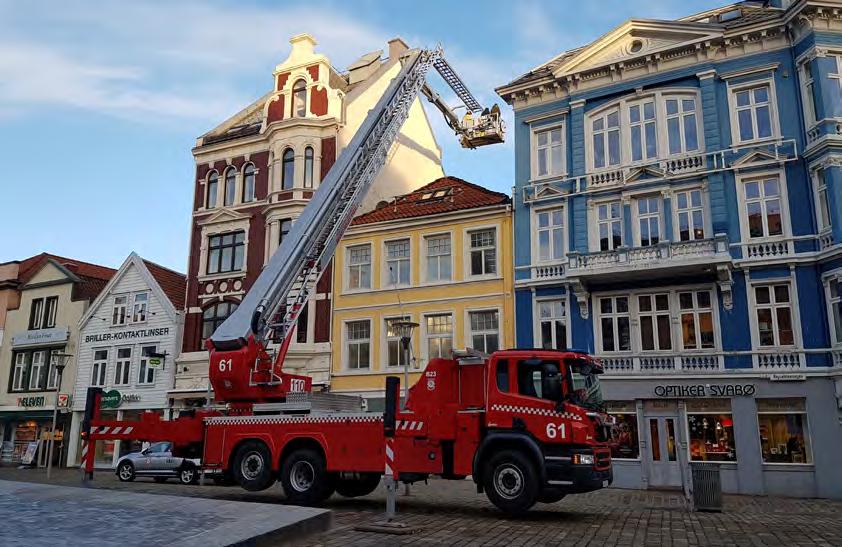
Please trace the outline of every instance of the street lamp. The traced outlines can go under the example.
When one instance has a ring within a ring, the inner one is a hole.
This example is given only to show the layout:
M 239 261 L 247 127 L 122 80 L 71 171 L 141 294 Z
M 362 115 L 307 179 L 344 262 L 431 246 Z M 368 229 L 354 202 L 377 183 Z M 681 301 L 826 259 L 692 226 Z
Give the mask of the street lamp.
M 402 409 L 405 409 L 408 395 L 408 379 L 412 331 L 420 324 L 407 320 L 399 320 L 391 323 L 391 330 L 400 337 L 401 347 L 403 351 L 404 369 L 404 392 Z
M 74 355 L 70 354 L 58 352 L 52 354 L 52 358 L 56 360 L 55 364 L 57 375 L 57 381 L 56 394 L 54 400 L 54 404 L 52 426 L 48 443 L 47 479 L 49 480 L 51 476 L 51 472 L 53 457 L 54 442 L 56 429 L 58 406 L 58 401 L 61 390 L 62 376 L 63 372 L 68 360 Z

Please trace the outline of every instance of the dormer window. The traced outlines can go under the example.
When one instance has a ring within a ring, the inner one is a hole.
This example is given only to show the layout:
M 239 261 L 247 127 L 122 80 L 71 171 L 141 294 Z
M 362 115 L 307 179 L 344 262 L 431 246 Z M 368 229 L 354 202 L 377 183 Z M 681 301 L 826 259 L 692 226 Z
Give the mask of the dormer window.
M 293 117 L 306 117 L 306 83 L 304 79 L 299 79 L 294 84 L 292 93 L 293 97 L 292 106 L 292 113 Z

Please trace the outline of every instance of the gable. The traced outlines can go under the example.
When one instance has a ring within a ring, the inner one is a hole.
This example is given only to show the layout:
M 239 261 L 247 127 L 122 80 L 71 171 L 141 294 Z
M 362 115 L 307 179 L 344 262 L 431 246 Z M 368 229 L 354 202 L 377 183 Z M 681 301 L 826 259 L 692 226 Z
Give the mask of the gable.
M 44 283 L 69 282 L 68 283 L 76 281 L 73 274 L 63 269 L 52 261 L 48 261 L 44 266 L 27 281 L 27 285 L 36 285 Z
M 722 37 L 723 30 L 719 25 L 687 23 L 670 21 L 653 21 L 632 19 L 581 50 L 561 64 L 552 72 L 556 78 L 567 74 L 589 70 L 616 63 L 632 61 L 673 49 L 685 47 Z

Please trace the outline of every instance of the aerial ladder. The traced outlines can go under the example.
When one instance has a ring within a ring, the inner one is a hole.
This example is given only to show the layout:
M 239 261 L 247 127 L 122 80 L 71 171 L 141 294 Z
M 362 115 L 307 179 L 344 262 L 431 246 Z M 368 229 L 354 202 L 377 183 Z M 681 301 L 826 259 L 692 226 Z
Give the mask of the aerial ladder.
M 347 147 L 341 154 L 289 233 L 245 296 L 240 305 L 213 334 L 207 342 L 210 353 L 210 377 L 217 401 L 225 401 L 238 411 L 247 411 L 256 403 L 285 400 L 289 393 L 311 391 L 310 377 L 293 375 L 283 372 L 283 363 L 299 316 L 318 280 L 329 264 L 342 237 L 374 180 L 382 168 L 415 99 L 421 93 L 440 110 L 465 149 L 503 142 L 504 127 L 498 106 L 485 110 L 445 59 L 442 48 L 433 49 L 415 49 L 402 56 L 402 69 L 364 121 Z M 464 105 L 466 112 L 461 119 L 425 81 L 430 68 L 435 69 Z

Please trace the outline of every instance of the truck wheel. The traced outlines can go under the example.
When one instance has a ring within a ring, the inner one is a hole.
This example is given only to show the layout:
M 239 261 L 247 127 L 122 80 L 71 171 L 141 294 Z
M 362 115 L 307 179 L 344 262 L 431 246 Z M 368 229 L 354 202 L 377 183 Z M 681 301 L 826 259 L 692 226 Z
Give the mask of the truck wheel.
M 259 441 L 247 441 L 239 447 L 233 461 L 233 474 L 236 481 L 243 489 L 250 491 L 260 491 L 269 488 L 274 481 L 272 474 L 270 453 L 265 444 Z
M 132 463 L 128 461 L 124 461 L 119 464 L 117 472 L 118 477 L 121 482 L 129 482 L 134 481 L 135 477 L 135 472 L 134 467 Z
M 371 473 L 365 473 L 358 477 L 346 479 L 341 478 L 336 481 L 336 492 L 345 497 L 359 497 L 369 495 L 379 486 L 381 477 L 379 474 Z
M 504 450 L 494 455 L 488 462 L 484 476 L 484 488 L 489 499 L 496 507 L 511 515 L 519 515 L 524 513 L 537 502 L 539 491 L 539 480 L 537 471 L 531 461 L 522 452 L 511 450 Z
M 327 472 L 325 458 L 318 452 L 312 449 L 302 448 L 291 452 L 282 463 L 281 481 L 287 500 L 294 504 L 301 505 L 315 505 L 324 501 L 334 492 L 334 481 L 332 475 Z
M 555 503 L 562 500 L 567 494 L 561 491 L 554 489 L 549 488 L 542 490 L 538 497 L 538 501 L 542 503 Z

